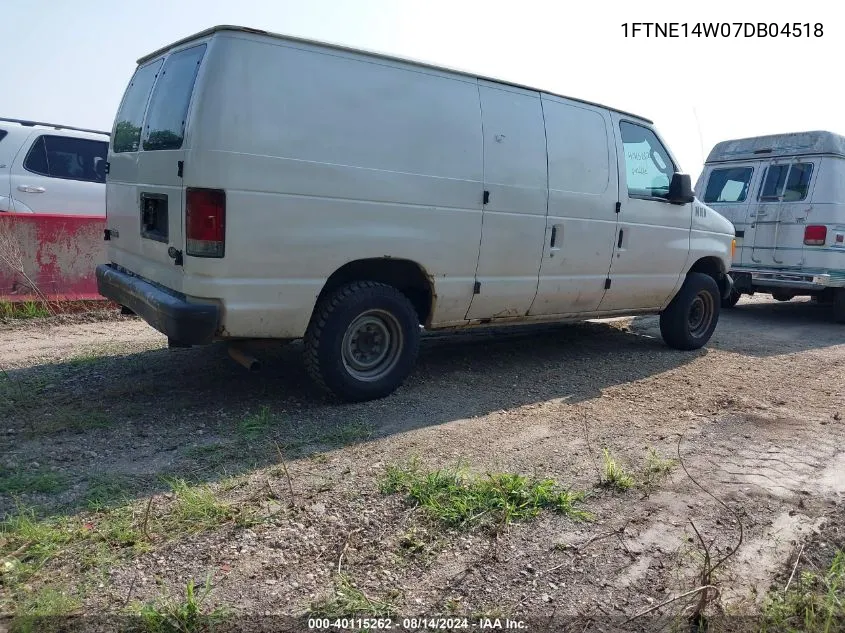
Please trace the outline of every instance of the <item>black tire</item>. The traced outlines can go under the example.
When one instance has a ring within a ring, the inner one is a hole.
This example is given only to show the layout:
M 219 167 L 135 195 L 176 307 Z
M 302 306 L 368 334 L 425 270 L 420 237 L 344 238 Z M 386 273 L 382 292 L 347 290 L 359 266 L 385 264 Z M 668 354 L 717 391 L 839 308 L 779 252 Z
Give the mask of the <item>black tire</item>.
M 733 308 L 738 302 L 741 298 L 742 294 L 734 289 L 733 288 L 728 296 L 721 299 L 721 308 Z
M 420 336 L 419 318 L 414 307 L 405 295 L 392 286 L 369 281 L 358 281 L 343 286 L 324 299 L 317 307 L 304 338 L 304 358 L 307 371 L 316 383 L 342 400 L 356 402 L 385 397 L 397 389 L 412 371 L 418 353 Z
M 788 302 L 795 296 L 787 293 L 772 293 L 772 297 L 777 301 L 782 302 Z
M 693 350 L 701 348 L 709 341 L 718 322 L 721 305 L 719 288 L 715 280 L 707 274 L 691 272 L 687 274 L 686 280 L 681 289 L 660 316 L 660 328 L 663 339 L 671 347 L 683 350 Z
M 833 317 L 835 322 L 845 324 L 845 288 L 837 288 L 833 295 L 832 308 Z

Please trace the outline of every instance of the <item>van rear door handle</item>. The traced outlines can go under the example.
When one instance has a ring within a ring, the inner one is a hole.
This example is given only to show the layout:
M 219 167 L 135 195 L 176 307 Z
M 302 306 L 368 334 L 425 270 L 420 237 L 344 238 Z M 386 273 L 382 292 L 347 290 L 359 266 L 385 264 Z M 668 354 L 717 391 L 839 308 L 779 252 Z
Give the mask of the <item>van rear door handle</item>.
M 43 187 L 39 186 L 19 185 L 17 188 L 19 191 L 27 193 L 43 193 L 47 190 Z

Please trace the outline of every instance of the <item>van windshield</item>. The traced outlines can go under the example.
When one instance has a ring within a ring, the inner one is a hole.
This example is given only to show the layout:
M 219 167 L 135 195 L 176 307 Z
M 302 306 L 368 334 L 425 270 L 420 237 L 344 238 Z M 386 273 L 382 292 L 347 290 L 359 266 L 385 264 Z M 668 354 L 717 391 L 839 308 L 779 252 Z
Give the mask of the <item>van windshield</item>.
M 146 131 L 142 147 L 145 151 L 156 150 L 178 149 L 182 146 L 188 109 L 198 70 L 207 46 L 203 44 L 171 54 L 167 59 L 153 91 L 146 119 Z

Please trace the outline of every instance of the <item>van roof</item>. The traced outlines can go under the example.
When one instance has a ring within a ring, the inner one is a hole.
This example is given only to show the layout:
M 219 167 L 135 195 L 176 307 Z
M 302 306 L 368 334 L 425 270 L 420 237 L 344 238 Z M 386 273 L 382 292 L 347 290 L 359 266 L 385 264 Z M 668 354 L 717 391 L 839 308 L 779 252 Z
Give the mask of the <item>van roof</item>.
M 363 49 L 359 49 L 337 44 L 285 35 L 247 27 L 228 25 L 219 25 L 204 30 L 161 48 L 139 59 L 137 63 L 142 64 L 163 54 L 174 47 L 223 31 L 234 31 L 262 35 L 287 41 L 322 46 L 348 52 L 363 54 L 438 70 L 450 72 L 464 76 L 483 79 L 511 86 L 548 94 L 599 107 L 636 118 L 653 125 L 653 121 L 645 117 L 600 104 L 505 80 L 484 76 L 467 71 L 441 66 L 426 62 Z
M 714 146 L 707 158 L 706 164 L 719 162 L 794 156 L 826 154 L 845 157 L 845 137 L 828 131 L 810 131 L 804 132 L 789 133 L 722 141 Z

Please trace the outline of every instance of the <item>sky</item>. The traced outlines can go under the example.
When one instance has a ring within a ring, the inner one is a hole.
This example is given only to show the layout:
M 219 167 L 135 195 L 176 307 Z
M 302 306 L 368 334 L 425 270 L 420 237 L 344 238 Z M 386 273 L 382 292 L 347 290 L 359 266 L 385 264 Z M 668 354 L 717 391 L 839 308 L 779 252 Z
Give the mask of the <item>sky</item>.
M 711 147 L 720 140 L 776 133 L 825 129 L 845 134 L 844 73 L 841 68 L 844 9 L 834 0 L 704 0 L 697 2 L 654 0 L 450 0 L 74 0 L 0 0 L 4 36 L 0 45 L 0 116 L 110 130 L 120 99 L 139 57 L 188 35 L 217 24 L 233 24 L 368 49 L 475 72 L 630 111 L 653 120 L 682 167 L 695 180 Z M 623 23 L 687 23 L 690 31 L 696 23 L 803 23 L 822 24 L 822 37 L 738 37 L 720 38 L 625 36 Z

